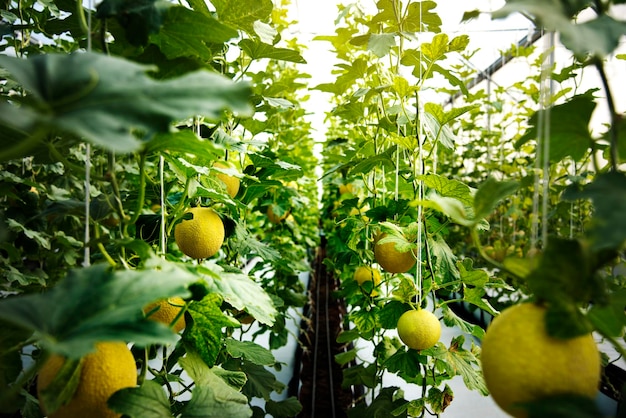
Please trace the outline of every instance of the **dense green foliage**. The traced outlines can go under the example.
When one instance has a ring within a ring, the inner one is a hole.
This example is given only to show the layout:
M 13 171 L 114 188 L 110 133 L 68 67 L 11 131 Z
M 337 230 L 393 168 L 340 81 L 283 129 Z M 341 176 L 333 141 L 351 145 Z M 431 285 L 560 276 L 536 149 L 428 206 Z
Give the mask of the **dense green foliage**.
M 320 224 L 328 243 L 326 265 L 343 283 L 339 293 L 348 306 L 345 330 L 337 339 L 355 346 L 335 359 L 344 370 L 344 385 L 366 386 L 366 395 L 349 411 L 350 416 L 439 416 L 454 399 L 449 380 L 459 375 L 467 387 L 487 395 L 479 364 L 482 327 L 462 319 L 452 307 L 460 303 L 489 316 L 528 297 L 549 304 L 548 327 L 553 336 L 566 338 L 594 330 L 623 355 L 626 292 L 620 266 L 626 234 L 626 178 L 622 170 L 626 144 L 623 123 L 605 74 L 608 63 L 626 30 L 626 22 L 612 17 L 612 7 L 625 1 L 509 0 L 492 18 L 523 12 L 539 30 L 555 31 L 571 54 L 567 62 L 549 63 L 550 51 L 536 44 L 502 51 L 508 58 L 526 63 L 528 71 L 509 85 L 467 87 L 478 73 L 464 64 L 473 58 L 468 35 L 445 34 L 436 1 L 378 0 L 370 16 L 357 3 L 339 7 L 335 33 L 318 36 L 338 57 L 331 82 L 310 87 L 299 40 L 290 38 L 289 0 L 189 0 L 185 2 L 102 0 L 92 11 L 74 0 L 5 0 L 0 7 L 0 214 L 0 413 L 42 416 L 33 389 L 36 372 L 50 353 L 77 359 L 91 351 L 96 341 L 121 340 L 132 344 L 140 372 L 139 386 L 116 393 L 108 404 L 129 417 L 211 417 L 294 417 L 301 409 L 297 399 L 273 400 L 287 385 L 275 377 L 282 366 L 271 351 L 288 344 L 293 311 L 307 303 L 305 284 L 300 279 L 319 243 Z M 176 246 L 173 230 L 193 206 L 213 207 L 224 223 L 227 239 L 218 254 L 208 260 L 191 260 Z M 462 334 L 422 351 L 405 348 L 395 333 L 398 317 L 417 306 L 435 310 L 444 325 L 462 330 Z M 399 250 L 415 252 L 418 266 L 406 273 L 384 273 L 375 293 L 371 281 L 359 285 L 352 277 L 357 266 L 376 265 L 373 248 L 381 234 Z M 333 104 L 322 159 L 318 161 L 306 112 L 307 88 L 325 92 Z M 184 297 L 187 327 L 179 337 L 165 326 L 146 319 L 142 307 L 171 295 Z M 595 416 L 586 400 L 566 397 L 530 405 L 531 416 L 575 404 L 583 416 Z M 48 399 L 67 400 L 75 388 L 67 377 L 53 384 Z M 592 131 L 590 124 L 599 99 L 608 104 L 608 123 Z M 233 199 L 216 174 L 237 176 L 242 186 Z M 588 90 L 578 91 L 583 70 L 597 72 L 600 81 Z M 387 374 L 398 375 L 413 391 L 385 385 Z M 229 161 L 234 169 L 214 169 L 215 161 Z M 427 99 L 434 90 L 446 103 Z M 481 12 L 467 11 L 466 20 Z

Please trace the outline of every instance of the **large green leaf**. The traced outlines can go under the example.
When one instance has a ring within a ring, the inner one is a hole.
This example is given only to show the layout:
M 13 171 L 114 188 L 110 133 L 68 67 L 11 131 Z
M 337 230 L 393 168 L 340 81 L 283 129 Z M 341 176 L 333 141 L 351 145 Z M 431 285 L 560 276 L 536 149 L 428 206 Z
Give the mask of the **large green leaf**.
M 131 132 L 138 129 L 146 134 L 147 139 L 155 132 L 168 132 L 171 122 L 196 115 L 202 115 L 211 119 L 218 119 L 226 108 L 246 115 L 250 110 L 248 102 L 250 91 L 247 85 L 233 82 L 227 78 L 215 73 L 200 71 L 164 81 L 156 81 L 145 74 L 150 68 L 122 59 L 95 53 L 77 53 L 69 55 L 59 54 L 38 55 L 28 59 L 0 56 L 0 66 L 6 68 L 14 79 L 30 93 L 29 100 L 20 107 L 2 102 L 0 108 L 0 122 L 34 135 L 17 145 L 19 152 L 11 158 L 25 156 L 48 131 L 64 131 L 73 133 L 109 150 L 120 152 L 128 152 L 138 149 L 142 144 Z
M 240 48 L 247 53 L 254 60 L 265 58 L 276 60 L 288 61 L 298 63 L 306 63 L 306 62 L 299 52 L 291 49 L 276 47 L 258 40 L 246 39 L 242 39 L 239 43 Z
M 578 191 L 573 188 L 568 189 L 562 197 L 567 200 L 584 199 L 589 199 L 593 202 L 594 210 L 590 223 L 585 230 L 591 241 L 591 248 L 597 251 L 615 249 L 620 249 L 626 240 L 626 222 L 624 216 L 626 209 L 626 174 L 615 172 L 611 172 L 597 175 L 593 182 Z
M 296 397 L 290 397 L 284 400 L 276 401 L 271 399 L 266 402 L 266 411 L 271 417 L 276 418 L 286 418 L 298 416 L 298 415 L 302 410 L 302 406 Z
M 446 369 L 452 376 L 457 375 L 461 376 L 467 388 L 481 392 L 485 396 L 488 392 L 478 363 L 478 359 L 473 351 L 469 351 L 463 348 L 465 337 L 462 335 L 454 337 L 448 349 L 442 348 L 442 346 L 438 345 L 428 351 L 432 356 L 443 361 Z
M 252 341 L 239 341 L 229 337 L 226 341 L 226 350 L 232 357 L 244 359 L 256 364 L 263 365 L 273 365 L 276 361 L 273 354 L 267 349 Z
M 503 7 L 492 14 L 495 19 L 505 17 L 512 13 L 521 12 L 534 17 L 539 25 L 550 31 L 557 31 L 561 35 L 560 39 L 565 46 L 576 54 L 584 56 L 588 54 L 602 58 L 612 53 L 619 44 L 620 39 L 626 32 L 626 22 L 617 20 L 605 14 L 581 23 L 574 23 L 571 18 L 581 9 L 588 6 L 590 2 L 581 2 L 575 7 L 568 7 L 574 3 L 557 0 L 517 0 L 508 2 Z
M 181 418 L 212 418 L 235 417 L 246 418 L 252 416 L 252 411 L 249 406 L 247 397 L 229 385 L 219 377 L 203 362 L 199 356 L 192 351 L 189 351 L 186 356 L 180 360 L 181 365 L 190 376 L 195 383 L 192 393 L 191 399 L 184 408 L 182 412 Z
M 532 115 L 529 121 L 531 126 L 521 138 L 514 144 L 517 148 L 529 141 L 539 137 L 539 121 L 550 120 L 549 131 L 549 148 L 550 162 L 558 162 L 569 155 L 576 161 L 580 160 L 592 145 L 592 139 L 589 127 L 591 116 L 596 106 L 593 96 L 589 94 L 575 96 L 567 102 L 553 107 L 547 110 L 541 110 Z
M 243 29 L 251 35 L 255 34 L 254 25 L 256 21 L 268 19 L 273 9 L 273 4 L 271 0 L 210 0 L 216 9 L 219 20 L 224 23 L 239 29 Z
M 151 41 L 158 46 L 165 56 L 170 59 L 181 57 L 196 57 L 204 61 L 209 61 L 213 58 L 215 46 L 217 51 L 221 51 L 224 43 L 238 35 L 237 31 L 208 15 L 193 11 L 184 7 L 172 7 L 165 16 L 163 26 L 157 35 L 152 36 Z
M 247 377 L 247 381 L 243 388 L 243 393 L 250 398 L 254 397 L 261 398 L 266 400 L 270 399 L 270 396 L 273 391 L 280 393 L 284 388 L 284 384 L 278 381 L 273 373 L 264 367 L 246 360 L 232 359 L 222 365 L 228 370 L 244 372 Z
M 214 365 L 223 343 L 222 338 L 222 328 L 227 326 L 234 327 L 234 322 L 224 315 L 220 308 L 222 300 L 218 293 L 207 294 L 201 301 L 195 301 L 189 305 L 188 311 L 193 320 L 193 326 L 183 334 L 183 340 L 188 347 L 193 347 L 210 368 Z
M 224 301 L 228 303 L 236 309 L 246 311 L 261 323 L 272 326 L 278 313 L 271 299 L 264 289 L 251 278 L 244 274 L 227 272 L 217 265 L 213 264 L 210 272 L 207 272 L 212 279 L 209 280 L 209 287 L 223 297 Z
M 103 0 L 97 7 L 97 11 L 95 17 L 101 19 L 115 17 L 120 25 L 124 28 L 127 39 L 131 45 L 139 46 L 147 43 L 150 34 L 158 32 L 162 22 L 162 14 L 171 6 L 170 2 L 159 0 L 137 0 L 133 1 L 121 0 Z
M 484 218 L 490 215 L 500 201 L 512 194 L 519 188 L 519 183 L 512 181 L 498 181 L 491 177 L 481 184 L 476 193 L 474 199 L 474 216 L 475 221 L 479 221 Z
M 78 358 L 92 351 L 95 342 L 111 340 L 132 341 L 138 344 L 173 343 L 177 337 L 173 332 L 162 324 L 144 318 L 142 310 L 147 304 L 161 298 L 179 295 L 184 296 L 189 294 L 187 287 L 198 279 L 187 271 L 162 261 L 158 268 L 138 271 L 128 270 L 113 272 L 104 264 L 70 271 L 67 277 L 46 293 L 10 297 L 0 301 L 0 318 L 28 330 L 32 330 L 45 348 L 53 352 L 73 358 Z
M 108 406 L 114 411 L 123 414 L 132 418 L 173 418 L 168 399 L 163 387 L 154 381 L 145 381 L 141 386 L 121 389 L 112 395 L 108 401 Z

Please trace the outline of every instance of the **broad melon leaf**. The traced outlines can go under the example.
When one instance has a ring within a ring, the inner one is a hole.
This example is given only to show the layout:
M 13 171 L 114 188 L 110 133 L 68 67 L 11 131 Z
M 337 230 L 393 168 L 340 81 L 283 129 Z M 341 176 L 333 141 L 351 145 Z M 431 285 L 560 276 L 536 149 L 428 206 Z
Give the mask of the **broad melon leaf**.
M 196 353 L 189 351 L 185 358 L 181 358 L 180 363 L 195 383 L 191 399 L 185 407 L 182 412 L 181 418 L 212 418 L 235 417 L 246 418 L 252 416 L 252 411 L 249 406 L 247 397 L 229 385 L 217 375 L 208 367 Z
M 205 270 L 208 275 L 208 285 L 209 289 L 221 295 L 227 303 L 239 310 L 244 310 L 254 317 L 258 322 L 271 326 L 274 324 L 277 313 L 277 311 L 270 297 L 261 286 L 248 276 L 242 273 L 225 272 L 219 265 L 211 264 L 210 271 Z
M 273 4 L 271 0 L 210 0 L 216 9 L 217 15 L 220 21 L 235 28 L 244 30 L 251 35 L 255 35 L 255 30 L 254 23 L 260 20 L 264 20 L 269 17 L 273 9 Z
M 246 39 L 242 39 L 239 43 L 240 48 L 244 51 L 254 60 L 265 58 L 300 63 L 307 63 L 298 51 L 286 48 L 281 48 L 268 44 L 262 42 L 258 40 Z
M 123 414 L 132 418 L 173 418 L 168 400 L 165 392 L 162 386 L 154 381 L 147 380 L 139 387 L 126 388 L 119 390 L 110 397 L 108 401 L 108 406 L 114 411 Z
M 252 341 L 239 341 L 229 337 L 226 341 L 226 350 L 232 357 L 244 359 L 256 364 L 263 365 L 273 365 L 276 361 L 274 355 L 267 349 Z
M 202 115 L 210 119 L 218 119 L 226 108 L 242 114 L 249 114 L 251 110 L 248 102 L 250 91 L 247 84 L 235 83 L 224 76 L 206 71 L 190 73 L 178 78 L 160 81 L 150 78 L 146 72 L 152 68 L 120 58 L 89 52 L 85 53 L 39 55 L 26 59 L 4 56 L 0 56 L 0 63 L 23 88 L 32 94 L 19 107 L 4 102 L 0 108 L 0 122 L 18 131 L 29 133 L 31 137 L 22 141 L 17 147 L 26 148 L 21 155 L 12 155 L 13 158 L 22 157 L 41 143 L 36 140 L 49 131 L 62 131 L 72 133 L 108 150 L 116 152 L 129 152 L 139 149 L 142 144 L 131 132 L 140 131 L 149 139 L 155 132 L 168 132 L 172 122 L 196 115 Z M 25 140 L 33 143 L 24 144 Z
M 193 11 L 183 7 L 173 7 L 166 13 L 163 25 L 158 34 L 151 36 L 151 42 L 159 46 L 159 48 L 168 59 L 183 57 L 196 57 L 204 61 L 211 61 L 215 52 L 220 51 L 224 43 L 237 36 L 238 32 L 234 29 L 221 23 L 209 15 Z M 212 46 L 218 50 L 213 51 Z
M 215 293 L 206 295 L 201 301 L 191 303 L 188 308 L 188 312 L 192 317 L 194 325 L 187 331 L 183 335 L 183 341 L 189 346 L 194 348 L 209 367 L 213 366 L 222 346 L 222 328 L 229 326 L 234 327 L 235 323 L 227 318 L 221 310 L 220 307 L 222 301 L 220 296 Z
M 145 305 L 158 299 L 173 296 L 189 296 L 187 287 L 198 279 L 190 273 L 171 264 L 162 262 L 159 269 L 114 271 L 102 264 L 73 270 L 51 290 L 45 293 L 11 297 L 0 300 L 0 318 L 24 329 L 34 331 L 42 346 L 52 352 L 72 358 L 78 358 L 92 351 L 95 343 L 101 341 L 132 341 L 140 345 L 174 343 L 177 337 L 171 330 L 162 324 L 144 318 L 142 310 Z

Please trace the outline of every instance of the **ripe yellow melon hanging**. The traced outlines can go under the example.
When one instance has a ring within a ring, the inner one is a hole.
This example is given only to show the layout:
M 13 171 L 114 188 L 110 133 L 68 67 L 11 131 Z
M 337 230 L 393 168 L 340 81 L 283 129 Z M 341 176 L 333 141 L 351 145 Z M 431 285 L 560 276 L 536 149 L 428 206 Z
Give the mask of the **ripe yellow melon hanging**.
M 601 373 L 601 362 L 599 353 L 593 337 L 589 334 L 569 339 L 558 339 L 548 335 L 545 324 L 546 307 L 531 303 L 523 303 L 506 309 L 492 321 L 482 340 L 481 364 L 486 384 L 495 402 L 506 412 L 517 418 L 527 418 L 526 412 L 519 404 L 557 395 L 571 394 L 594 398 L 598 391 Z
M 186 302 L 180 297 L 170 297 L 172 298 L 165 299 L 149 304 L 143 309 L 144 313 L 149 314 L 148 319 L 163 323 L 168 326 L 172 325 L 172 323 L 184 306 Z M 184 316 L 183 314 L 172 327 L 173 331 L 177 333 L 184 329 L 186 325 Z
M 83 358 L 78 385 L 70 401 L 48 416 L 48 418 L 118 418 L 122 416 L 108 408 L 107 403 L 109 397 L 122 388 L 133 387 L 137 385 L 137 370 L 133 355 L 125 343 L 121 342 L 104 342 L 96 344 L 96 351 Z M 39 371 L 37 383 L 37 391 L 41 402 L 41 392 L 49 386 L 66 360 L 62 356 L 52 355 Z M 45 414 L 45 405 L 42 406 Z
M 235 198 L 240 188 L 240 182 L 239 178 L 221 172 L 217 172 L 216 176 L 220 181 L 224 183 L 227 193 L 231 198 Z M 213 164 L 213 167 L 228 169 L 233 168 L 232 166 L 224 162 L 218 161 Z
M 191 213 L 192 219 L 185 219 L 175 226 L 174 234 L 176 242 L 181 251 L 188 256 L 195 259 L 202 259 L 211 257 L 217 253 L 223 243 L 225 236 L 225 231 L 223 223 L 218 214 L 212 208 L 196 207 L 188 210 L 186 216 Z
M 368 266 L 359 266 L 355 271 L 353 275 L 353 279 L 361 286 L 366 282 L 372 282 L 373 288 L 370 294 L 372 296 L 377 296 L 379 292 L 375 289 L 381 282 L 381 275 L 378 269 L 375 269 Z
M 387 236 L 386 234 L 382 234 L 376 241 L 374 248 L 374 255 L 377 263 L 386 271 L 390 273 L 405 273 L 415 266 L 416 262 L 415 252 L 411 251 L 401 252 L 397 250 L 394 242 L 379 243 L 381 239 Z

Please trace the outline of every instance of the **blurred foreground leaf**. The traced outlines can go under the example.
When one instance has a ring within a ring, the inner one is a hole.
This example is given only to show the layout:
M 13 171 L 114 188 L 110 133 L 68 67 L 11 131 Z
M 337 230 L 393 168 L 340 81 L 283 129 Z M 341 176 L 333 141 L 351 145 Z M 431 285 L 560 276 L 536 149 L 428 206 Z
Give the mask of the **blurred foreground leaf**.
M 74 134 L 108 150 L 119 152 L 130 152 L 139 149 L 142 143 L 133 134 L 139 132 L 149 139 L 155 133 L 169 131 L 171 122 L 195 115 L 202 115 L 210 119 L 218 119 L 225 108 L 247 115 L 250 110 L 248 102 L 250 91 L 246 84 L 236 83 L 221 75 L 205 71 L 190 73 L 178 78 L 161 81 L 154 80 L 147 75 L 148 67 L 119 58 L 95 53 L 76 53 L 72 54 L 43 54 L 24 59 L 0 55 L 0 65 L 30 94 L 23 99 L 21 106 L 0 102 L 0 125 L 11 127 L 20 134 L 11 139 L 11 149 L 4 154 L 6 159 L 22 157 L 40 145 L 48 133 L 61 131 Z M 30 136 L 24 140 L 24 133 Z
M 43 347 L 52 352 L 72 358 L 78 358 L 92 351 L 94 343 L 101 341 L 132 341 L 140 345 L 156 343 L 173 343 L 177 337 L 171 330 L 159 323 L 144 318 L 142 308 L 149 303 L 165 297 L 189 295 L 187 287 L 198 279 L 186 271 L 164 261 L 158 269 L 135 271 L 113 271 L 103 264 L 73 270 L 55 287 L 46 293 L 9 297 L 0 301 L 0 319 L 34 332 Z

